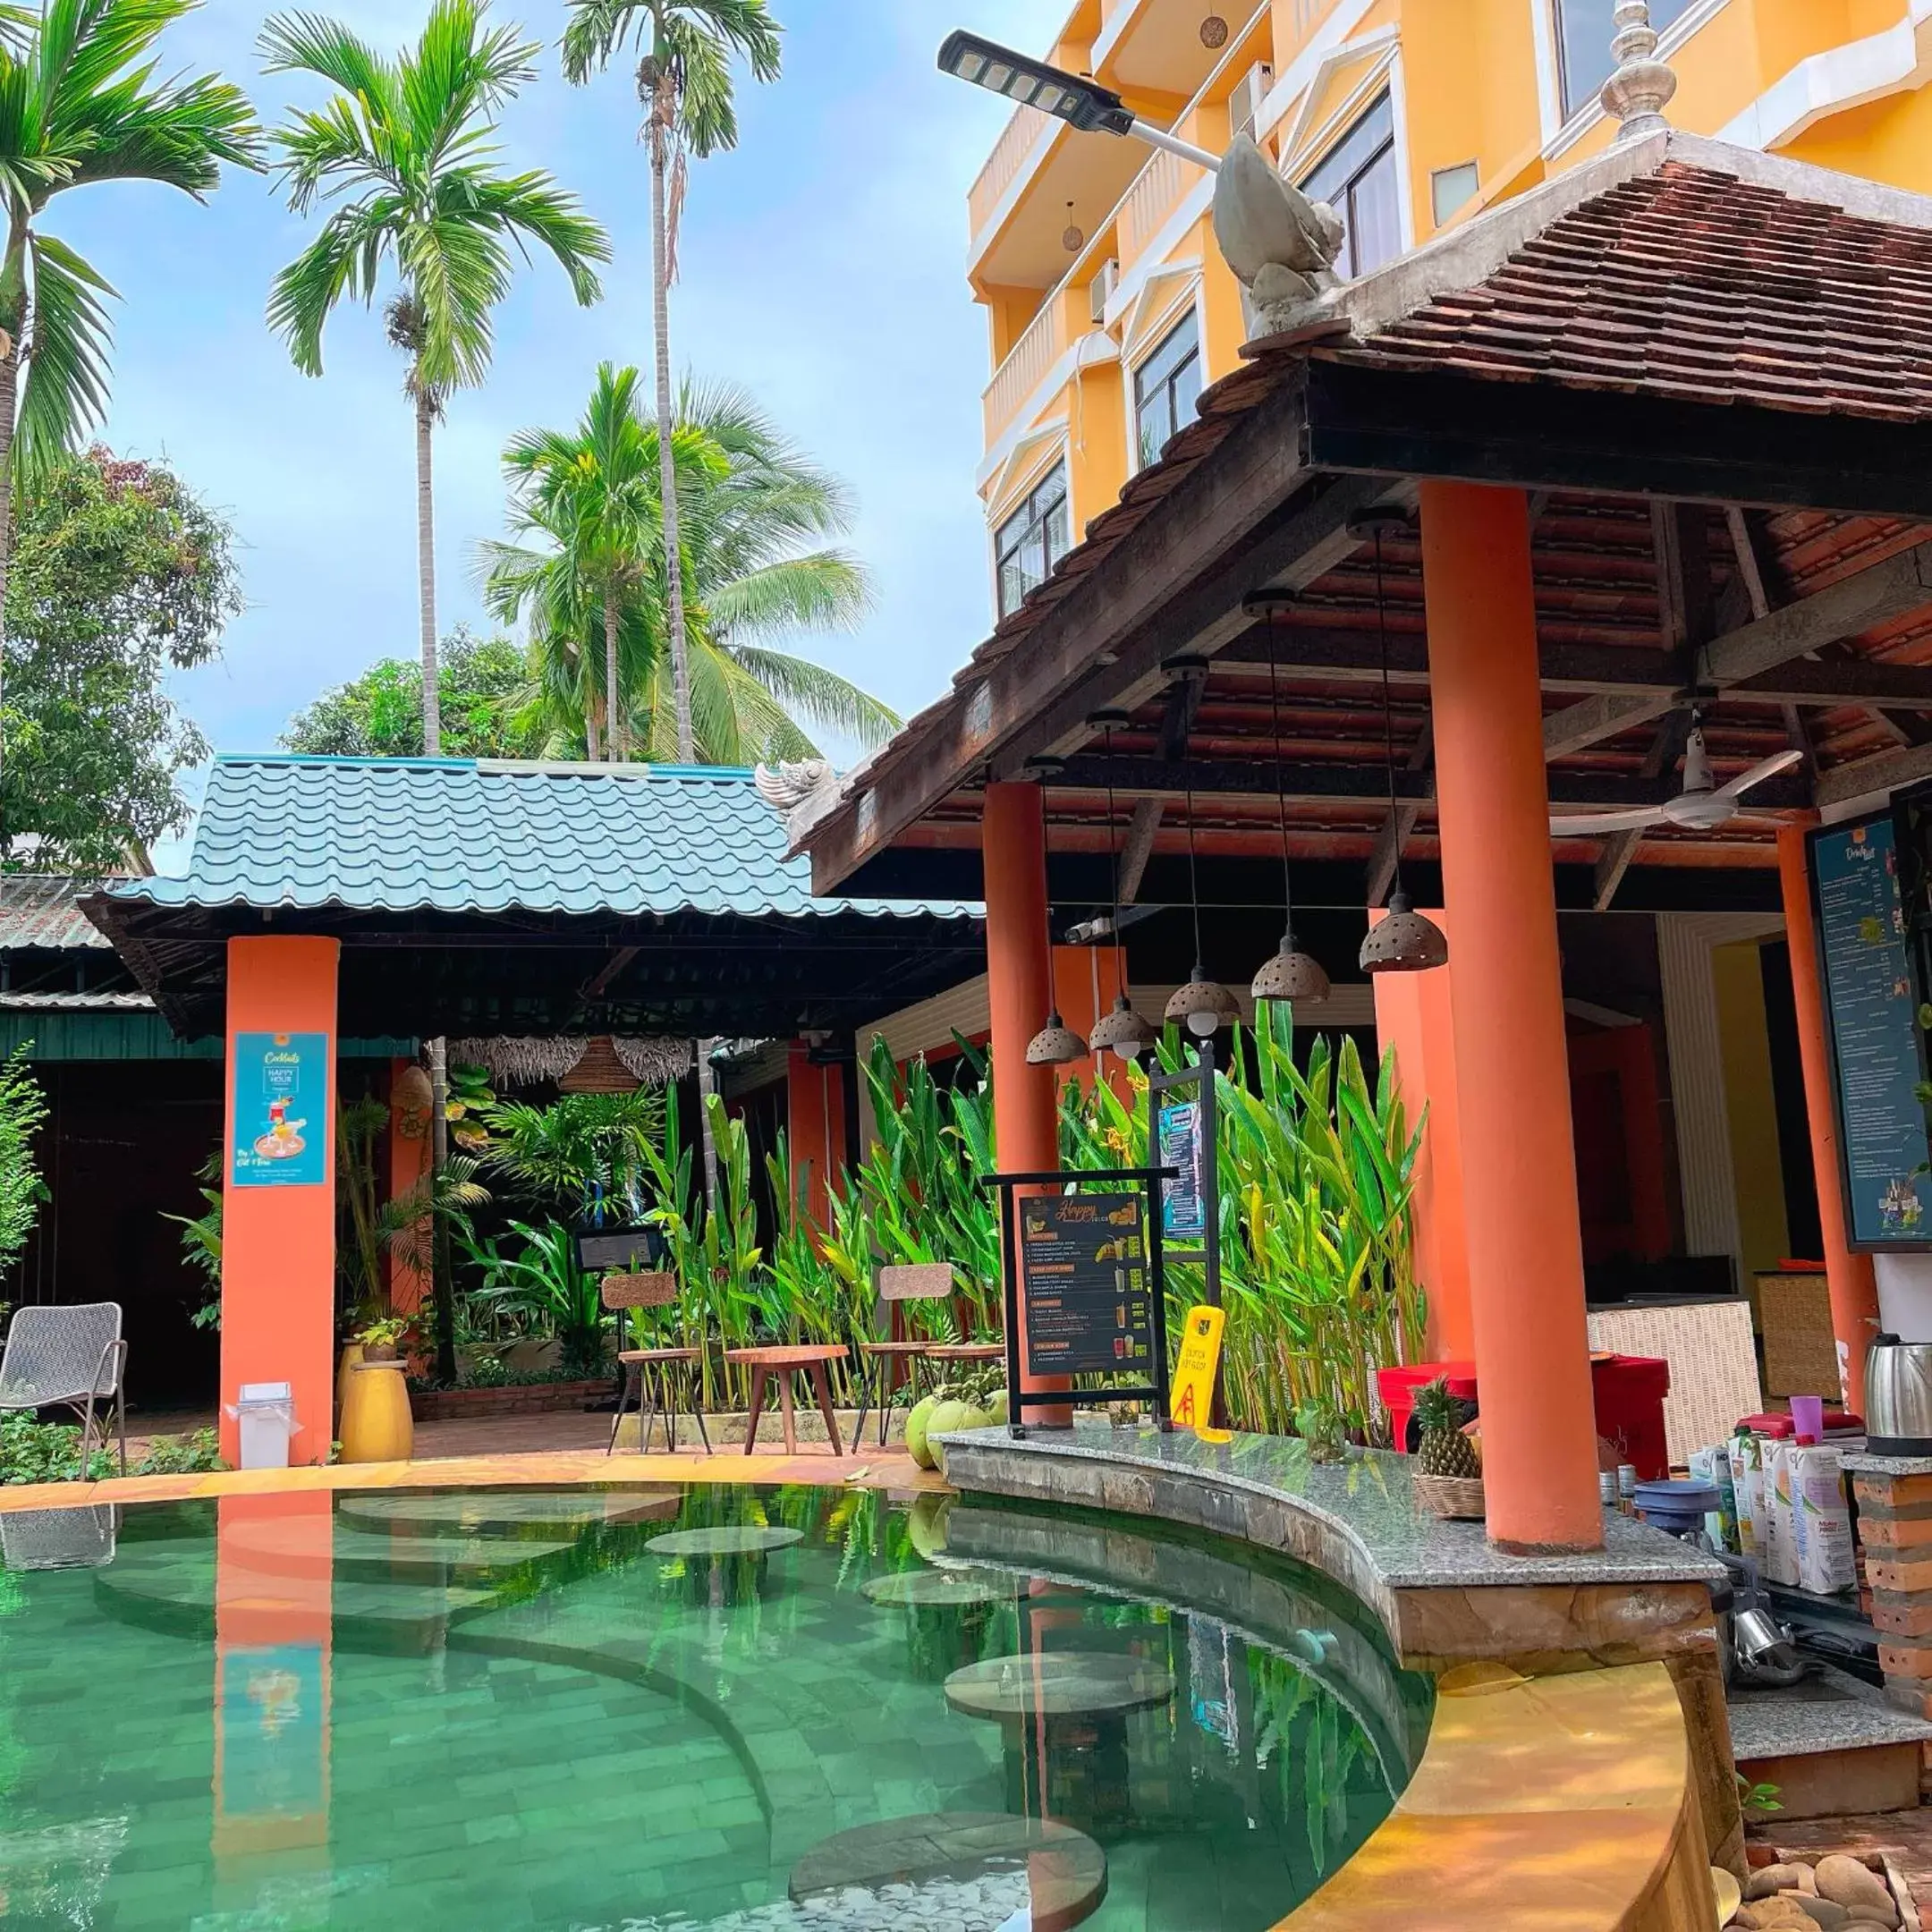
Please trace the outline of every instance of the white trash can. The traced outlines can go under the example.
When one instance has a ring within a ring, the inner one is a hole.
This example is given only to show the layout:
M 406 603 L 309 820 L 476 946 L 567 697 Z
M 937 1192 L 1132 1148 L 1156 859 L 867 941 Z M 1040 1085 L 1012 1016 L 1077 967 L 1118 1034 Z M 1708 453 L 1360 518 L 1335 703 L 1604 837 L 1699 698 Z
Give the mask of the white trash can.
M 230 1411 L 239 1419 L 240 1465 L 244 1470 L 289 1467 L 290 1441 L 294 1427 L 292 1384 L 281 1382 L 241 1385 L 238 1402 Z

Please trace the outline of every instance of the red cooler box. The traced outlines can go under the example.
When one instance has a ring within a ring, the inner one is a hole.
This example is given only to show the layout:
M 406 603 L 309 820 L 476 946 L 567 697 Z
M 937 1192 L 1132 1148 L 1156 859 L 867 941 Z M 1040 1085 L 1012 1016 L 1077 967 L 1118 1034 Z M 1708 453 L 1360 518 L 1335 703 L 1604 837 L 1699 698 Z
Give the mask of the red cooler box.
M 1664 1360 L 1612 1355 L 1592 1359 L 1591 1366 L 1597 1434 L 1616 1447 L 1620 1460 L 1634 1465 L 1640 1480 L 1666 1479 L 1670 1472 L 1662 1406 L 1670 1386 L 1669 1365 Z M 1480 1402 L 1473 1362 L 1445 1362 L 1384 1368 L 1376 1372 L 1379 1395 L 1391 1418 L 1392 1439 L 1398 1451 L 1404 1448 L 1416 1391 L 1439 1376 L 1447 1376 L 1451 1393 L 1462 1399 Z

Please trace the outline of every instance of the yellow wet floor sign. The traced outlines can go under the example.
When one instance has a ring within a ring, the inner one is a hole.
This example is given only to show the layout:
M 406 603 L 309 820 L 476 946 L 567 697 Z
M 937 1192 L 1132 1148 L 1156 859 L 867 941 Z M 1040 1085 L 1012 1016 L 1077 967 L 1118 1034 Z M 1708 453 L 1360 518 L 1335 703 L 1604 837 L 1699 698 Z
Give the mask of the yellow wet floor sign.
M 1200 1429 L 1211 1424 L 1214 1390 L 1225 1321 L 1224 1309 L 1199 1304 L 1189 1309 L 1182 1326 L 1182 1338 L 1171 1392 L 1171 1419 L 1175 1425 Z

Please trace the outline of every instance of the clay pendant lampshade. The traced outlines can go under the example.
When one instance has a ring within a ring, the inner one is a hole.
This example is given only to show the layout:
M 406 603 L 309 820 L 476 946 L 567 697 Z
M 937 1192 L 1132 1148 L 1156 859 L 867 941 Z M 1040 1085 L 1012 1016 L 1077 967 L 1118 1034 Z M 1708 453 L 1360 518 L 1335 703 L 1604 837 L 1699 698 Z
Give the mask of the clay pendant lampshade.
M 1125 1062 L 1137 1058 L 1159 1030 L 1137 1013 L 1123 993 L 1117 996 L 1113 1009 L 1097 1022 L 1089 1038 L 1089 1048 L 1097 1055 L 1110 1049 Z
M 1114 732 L 1116 725 L 1128 722 L 1127 713 L 1108 709 L 1095 714 L 1089 721 L 1103 727 L 1107 773 L 1107 832 L 1112 882 L 1111 931 L 1120 991 L 1111 1011 L 1097 1021 L 1089 1039 L 1089 1050 L 1097 1056 L 1110 1049 L 1123 1062 L 1132 1062 L 1150 1044 L 1159 1030 L 1134 1010 L 1126 993 L 1128 961 L 1120 936 L 1120 854 L 1114 843 L 1115 797 L 1113 778 Z
M 1406 893 L 1399 887 L 1391 894 L 1385 917 L 1369 929 L 1360 956 L 1360 968 L 1367 973 L 1430 970 L 1447 964 L 1449 953 L 1446 936 L 1434 922 L 1413 911 Z
M 1255 975 L 1250 990 L 1254 1000 L 1319 1002 L 1327 999 L 1332 988 L 1328 975 L 1317 960 L 1298 949 L 1292 931 L 1285 930 L 1277 953 L 1266 961 Z
M 1189 979 L 1169 999 L 1165 1011 L 1165 1021 L 1184 1026 L 1191 1034 L 1199 1038 L 1208 1038 L 1223 1025 L 1232 1025 L 1240 1019 L 1240 1008 L 1233 996 L 1224 986 L 1207 979 L 1199 962 Z
M 1087 1044 L 1064 1023 L 1055 1003 L 1044 1027 L 1030 1040 L 1025 1055 L 1026 1064 L 1056 1066 L 1070 1064 L 1088 1056 Z M 1060 767 L 1061 760 L 1035 760 L 1034 769 L 1044 788 L 1044 780 Z M 1043 796 L 1042 841 L 1046 857 L 1050 862 L 1050 840 L 1047 834 Z M 1052 959 L 1051 901 L 1049 890 L 1048 903 L 1047 956 Z

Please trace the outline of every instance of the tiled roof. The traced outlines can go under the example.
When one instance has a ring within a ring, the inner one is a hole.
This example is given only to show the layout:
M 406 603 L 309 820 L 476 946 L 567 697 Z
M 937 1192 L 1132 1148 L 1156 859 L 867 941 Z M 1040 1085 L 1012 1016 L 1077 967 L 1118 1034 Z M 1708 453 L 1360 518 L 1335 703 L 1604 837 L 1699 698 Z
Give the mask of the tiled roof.
M 0 1011 L 34 1012 L 103 1011 L 126 1012 L 155 1010 L 155 1002 L 145 993 L 129 991 L 84 992 L 23 992 L 0 991 Z
M 1668 159 L 1655 174 L 1619 182 L 1549 224 L 1474 286 L 1437 295 L 1355 346 L 1325 345 L 1319 352 L 1344 362 L 1647 393 L 1676 399 L 1906 421 L 1932 419 L 1932 231 L 1866 217 L 1705 166 Z
M 726 768 L 509 765 L 466 760 L 377 760 L 262 756 L 219 758 L 209 777 L 186 877 L 132 880 L 110 888 L 112 899 L 164 908 L 266 907 L 414 912 L 665 915 L 678 913 L 792 918 L 833 916 L 978 918 L 979 907 L 958 902 L 913 902 L 811 895 L 809 861 L 786 858 L 784 824 L 757 794 L 750 772 Z
M 7 875 L 0 877 L 0 950 L 32 949 L 55 951 L 77 948 L 101 949 L 109 942 L 79 909 L 78 899 L 96 889 L 96 882 L 59 876 Z

